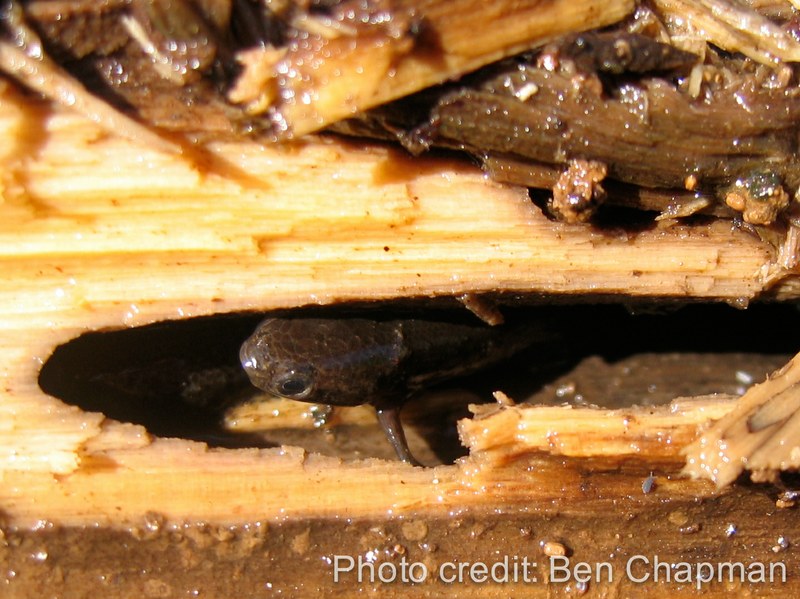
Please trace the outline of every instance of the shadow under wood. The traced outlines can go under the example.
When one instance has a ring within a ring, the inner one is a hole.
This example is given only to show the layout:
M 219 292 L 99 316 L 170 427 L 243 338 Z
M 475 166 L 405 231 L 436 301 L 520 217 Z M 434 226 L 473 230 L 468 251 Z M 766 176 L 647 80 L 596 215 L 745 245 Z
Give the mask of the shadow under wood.
M 209 440 L 221 432 L 219 425 L 220 412 L 226 405 L 249 392 L 250 384 L 239 363 L 238 352 L 241 342 L 261 320 L 261 315 L 242 315 L 226 315 L 165 322 L 129 329 L 87 333 L 57 348 L 41 370 L 38 383 L 44 391 L 84 410 L 99 412 L 116 420 L 141 424 L 153 435 Z
M 667 402 L 677 396 L 722 393 L 737 394 L 786 362 L 798 349 L 794 331 L 800 330 L 800 312 L 792 305 L 758 305 L 742 312 L 723 305 L 696 305 L 635 315 L 619 306 L 578 305 L 559 307 L 502 308 L 508 321 L 542 317 L 555 321 L 560 332 L 555 340 L 536 345 L 494 368 L 442 384 L 411 400 L 404 410 L 413 452 L 426 463 L 425 455 L 446 464 L 465 452 L 458 440 L 455 422 L 469 415 L 467 404 L 492 402 L 492 391 L 501 390 L 515 400 L 549 404 L 598 404 L 606 407 Z M 141 424 L 153 435 L 201 440 L 213 446 L 235 447 L 292 444 L 314 451 L 350 458 L 373 456 L 391 458 L 393 454 L 377 425 L 324 426 L 313 430 L 277 430 L 243 434 L 226 429 L 222 423 L 226 409 L 258 396 L 239 365 L 239 347 L 266 315 L 246 313 L 170 321 L 132 329 L 87 333 L 57 348 L 40 372 L 39 384 L 45 392 L 84 410 L 100 412 L 116 420 Z M 317 316 L 353 315 L 353 308 L 328 308 L 299 311 Z M 448 312 L 459 318 L 475 318 L 462 309 Z M 414 315 L 414 306 L 403 305 L 403 316 Z M 393 307 L 382 306 L 376 313 L 384 315 Z

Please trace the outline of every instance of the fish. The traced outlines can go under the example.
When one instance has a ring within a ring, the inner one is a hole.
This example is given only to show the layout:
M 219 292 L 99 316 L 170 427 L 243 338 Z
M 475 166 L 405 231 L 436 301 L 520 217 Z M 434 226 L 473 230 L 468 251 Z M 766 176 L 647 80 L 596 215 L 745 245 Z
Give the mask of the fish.
M 547 320 L 527 322 L 518 326 L 507 324 L 491 326 L 477 320 L 437 318 L 375 319 L 356 317 L 317 318 L 300 316 L 267 318 L 258 325 L 253 333 L 240 347 L 240 362 L 254 387 L 282 397 L 307 402 L 340 406 L 373 405 L 380 424 L 400 460 L 419 466 L 409 450 L 399 416 L 401 408 L 410 398 L 433 385 L 478 371 L 507 359 L 545 337 Z

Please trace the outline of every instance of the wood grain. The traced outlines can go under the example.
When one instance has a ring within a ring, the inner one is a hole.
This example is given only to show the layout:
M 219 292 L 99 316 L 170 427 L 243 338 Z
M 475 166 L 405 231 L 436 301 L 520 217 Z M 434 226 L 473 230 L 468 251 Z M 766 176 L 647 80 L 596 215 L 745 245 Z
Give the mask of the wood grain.
M 97 413 L 85 413 L 41 392 L 37 372 L 56 347 L 87 331 L 138 326 L 158 321 L 245 310 L 261 310 L 344 301 L 486 292 L 691 299 L 746 301 L 763 291 L 756 274 L 771 259 L 770 247 L 726 222 L 626 230 L 569 226 L 548 221 L 530 202 L 524 189 L 493 183 L 471 164 L 452 159 L 411 159 L 396 149 L 317 138 L 290 146 L 270 147 L 241 143 L 186 149 L 182 156 L 164 154 L 109 135 L 77 115 L 44 105 L 5 86 L 0 101 L 3 203 L 0 207 L 0 266 L 5 274 L 0 296 L 0 357 L 2 384 L 0 399 L 0 506 L 12 523 L 29 526 L 43 517 L 66 524 L 97 522 L 122 526 L 153 510 L 175 520 L 199 518 L 220 521 L 380 514 L 514 501 L 555 492 L 542 477 L 516 483 L 513 494 L 499 489 L 489 497 L 470 481 L 465 465 L 425 470 L 384 462 L 343 463 L 290 448 L 283 450 L 212 450 L 199 443 L 150 437 L 141 427 L 112 421 Z M 680 488 L 690 495 L 711 492 L 709 483 L 683 481 Z M 302 499 L 310 493 L 325 499 L 309 503 Z

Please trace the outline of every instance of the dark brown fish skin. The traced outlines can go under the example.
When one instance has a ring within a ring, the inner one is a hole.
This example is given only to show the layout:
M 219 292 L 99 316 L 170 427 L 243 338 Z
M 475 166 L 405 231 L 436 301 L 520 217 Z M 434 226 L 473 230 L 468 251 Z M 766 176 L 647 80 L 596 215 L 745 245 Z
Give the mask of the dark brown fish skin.
M 401 404 L 412 394 L 426 387 L 450 378 L 471 373 L 508 357 L 536 340 L 530 327 L 490 327 L 480 322 L 470 323 L 417 319 L 393 320 L 375 320 L 355 318 L 270 318 L 263 322 L 242 346 L 240 356 L 243 366 L 255 386 L 278 395 L 309 402 L 345 406 L 367 403 L 380 407 Z M 301 379 L 309 383 L 310 389 L 301 384 Z
M 490 327 L 481 322 L 469 323 L 426 319 L 375 320 L 355 318 L 270 318 L 261 323 L 251 337 L 243 343 L 240 353 L 241 362 L 252 383 L 259 388 L 277 395 L 302 401 L 342 406 L 350 406 L 368 403 L 376 407 L 381 424 L 401 459 L 414 463 L 405 443 L 397 412 L 410 396 L 426 387 L 454 377 L 468 374 L 501 361 L 540 340 L 541 325 L 529 323 L 519 326 Z
M 406 355 L 401 332 L 395 324 L 357 319 L 292 318 L 270 318 L 261 323 L 251 337 L 242 344 L 240 356 L 244 368 L 254 385 L 264 390 L 280 396 L 316 403 L 345 406 L 391 401 L 404 393 L 399 365 Z

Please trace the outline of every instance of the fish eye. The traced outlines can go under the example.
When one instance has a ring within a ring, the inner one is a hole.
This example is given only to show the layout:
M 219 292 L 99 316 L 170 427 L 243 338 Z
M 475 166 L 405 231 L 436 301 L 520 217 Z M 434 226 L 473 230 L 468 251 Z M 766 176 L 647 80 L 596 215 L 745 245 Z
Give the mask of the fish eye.
M 278 394 L 288 398 L 300 400 L 306 398 L 311 392 L 313 388 L 313 378 L 310 372 L 298 369 L 292 369 L 276 377 L 275 387 Z

